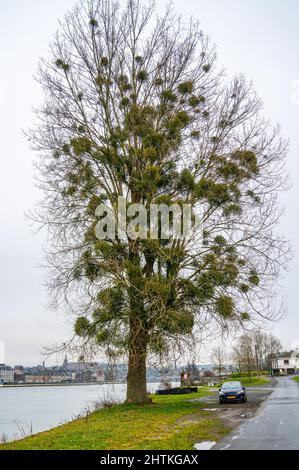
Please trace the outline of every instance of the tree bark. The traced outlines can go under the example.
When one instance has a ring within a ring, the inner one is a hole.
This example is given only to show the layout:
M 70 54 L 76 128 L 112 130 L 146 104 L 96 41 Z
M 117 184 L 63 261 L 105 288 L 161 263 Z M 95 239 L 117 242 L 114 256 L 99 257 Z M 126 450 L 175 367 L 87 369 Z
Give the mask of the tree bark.
M 130 269 L 128 275 L 130 286 L 129 292 L 130 302 L 130 329 L 128 349 L 129 351 L 129 358 L 127 384 L 127 403 L 143 404 L 151 402 L 147 393 L 146 374 L 146 365 L 148 338 L 148 331 L 146 323 L 146 316 L 144 310 L 143 298 L 140 292 L 142 289 L 142 283 L 140 284 L 142 278 L 138 243 L 131 241 L 129 245 L 129 261 L 134 269 Z M 136 194 L 132 193 L 132 201 L 136 202 L 140 202 L 140 198 Z
M 147 393 L 146 372 L 147 340 L 144 332 L 140 331 L 140 327 L 135 322 L 131 322 L 131 339 L 129 347 L 129 359 L 127 383 L 127 403 L 143 404 L 151 402 Z

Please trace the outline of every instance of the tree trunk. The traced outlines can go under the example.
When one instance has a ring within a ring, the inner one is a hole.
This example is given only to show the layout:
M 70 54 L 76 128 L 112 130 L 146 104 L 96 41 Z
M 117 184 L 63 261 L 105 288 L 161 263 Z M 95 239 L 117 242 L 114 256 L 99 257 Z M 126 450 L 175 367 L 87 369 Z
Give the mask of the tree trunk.
M 147 341 L 145 336 L 136 325 L 131 323 L 131 339 L 129 349 L 129 359 L 127 385 L 127 403 L 141 404 L 148 403 L 151 402 L 147 393 L 146 372 Z
M 148 338 L 148 333 L 145 320 L 146 316 L 144 311 L 143 298 L 140 292 L 142 289 L 142 284 L 140 285 L 141 272 L 140 259 L 138 248 L 138 243 L 131 241 L 129 248 L 129 260 L 133 269 L 131 269 L 128 276 L 130 284 L 130 326 L 129 349 L 129 359 L 127 383 L 127 403 L 143 404 L 151 402 L 147 393 L 146 374 L 146 365 Z M 132 195 L 132 201 L 137 202 L 140 200 L 135 195 Z

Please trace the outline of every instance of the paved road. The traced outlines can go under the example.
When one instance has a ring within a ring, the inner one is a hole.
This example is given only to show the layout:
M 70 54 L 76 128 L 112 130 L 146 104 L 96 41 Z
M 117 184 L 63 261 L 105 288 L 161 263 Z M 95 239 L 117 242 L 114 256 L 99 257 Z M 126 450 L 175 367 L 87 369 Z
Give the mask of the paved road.
M 289 377 L 281 377 L 277 379 L 277 384 L 271 396 L 263 405 L 259 413 L 256 417 L 244 422 L 238 427 L 226 438 L 219 443 L 213 448 L 220 450 L 299 450 L 299 384 L 294 381 Z

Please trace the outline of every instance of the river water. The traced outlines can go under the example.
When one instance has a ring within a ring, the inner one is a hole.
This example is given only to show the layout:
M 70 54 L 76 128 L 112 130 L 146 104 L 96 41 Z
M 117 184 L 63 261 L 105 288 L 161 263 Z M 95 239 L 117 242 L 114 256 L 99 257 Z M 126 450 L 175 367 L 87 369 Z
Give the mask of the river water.
M 95 385 L 70 386 L 30 387 L 10 388 L 0 387 L 0 440 L 12 440 L 19 439 L 31 433 L 35 434 L 39 432 L 44 431 L 68 422 L 85 413 L 89 410 L 93 410 L 96 402 L 100 403 L 103 399 L 111 399 L 120 402 L 125 400 L 126 392 L 126 384 L 93 384 Z M 159 387 L 159 383 L 148 383 L 148 391 L 152 393 Z

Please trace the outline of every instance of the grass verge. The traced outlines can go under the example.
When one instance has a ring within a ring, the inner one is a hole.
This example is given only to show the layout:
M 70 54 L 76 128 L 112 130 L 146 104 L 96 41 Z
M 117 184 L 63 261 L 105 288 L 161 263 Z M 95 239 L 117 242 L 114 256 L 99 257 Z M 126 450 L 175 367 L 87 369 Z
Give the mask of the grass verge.
M 269 378 L 265 376 L 260 376 L 262 377 L 241 377 L 237 379 L 233 379 L 235 380 L 239 380 L 245 386 L 252 386 L 265 385 L 269 383 Z
M 235 381 L 239 381 L 245 386 L 249 387 L 254 386 L 258 386 L 267 385 L 269 382 L 270 378 L 265 376 L 257 377 L 253 376 L 249 378 L 249 377 L 245 376 L 247 377 L 229 378 L 224 381 L 226 382 Z M 224 383 L 222 382 L 219 384 L 217 384 L 217 387 L 221 388 L 219 387 Z
M 295 376 L 297 377 L 293 377 L 293 380 L 297 382 L 299 382 L 299 376 Z
M 210 393 L 209 388 L 202 388 L 197 394 L 172 396 L 153 396 L 153 405 L 135 406 L 123 404 L 114 406 L 110 409 L 102 409 L 93 413 L 87 418 L 80 419 L 59 427 L 22 440 L 0 446 L 0 450 L 192 450 L 195 443 L 207 440 L 218 441 L 231 430 L 224 426 L 220 419 L 214 416 L 211 412 L 203 411 L 204 404 L 200 402 L 189 401 L 206 396 Z

